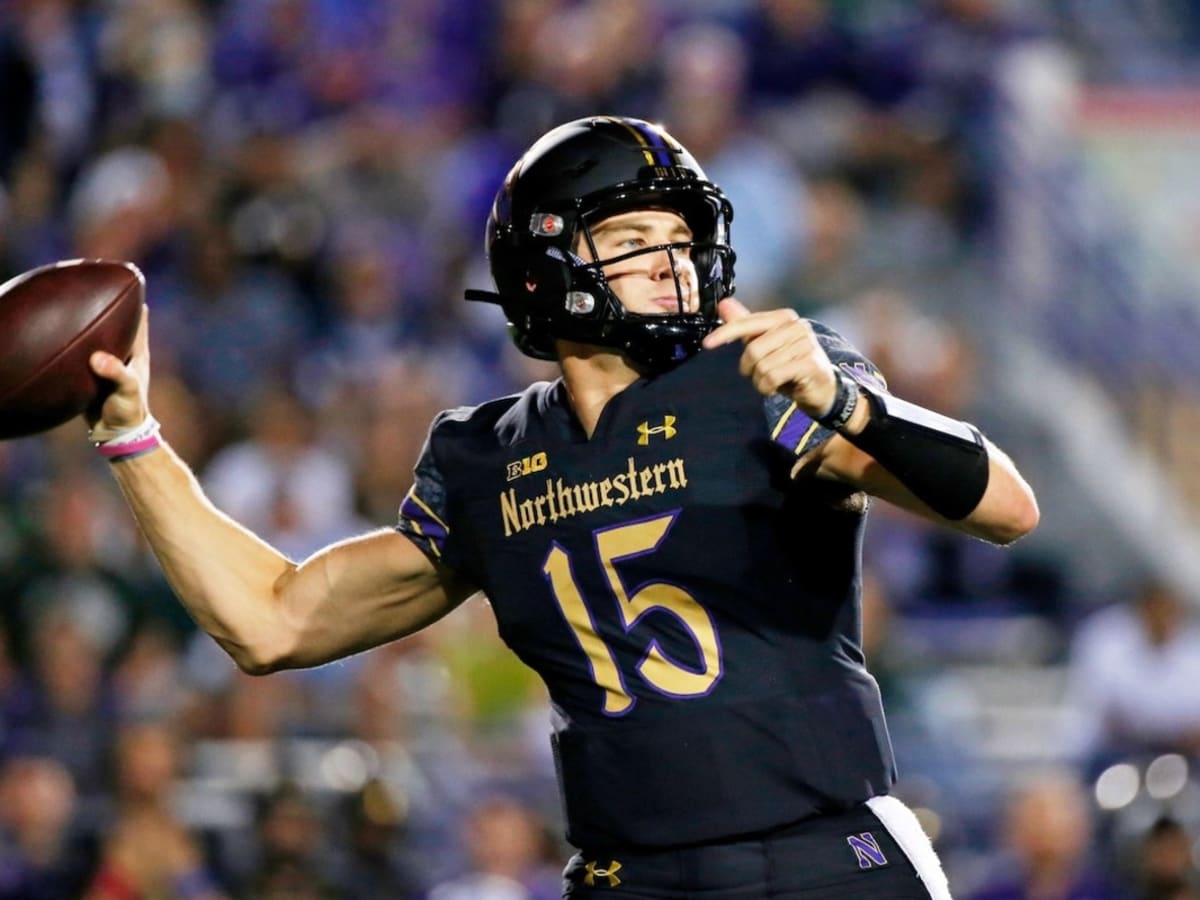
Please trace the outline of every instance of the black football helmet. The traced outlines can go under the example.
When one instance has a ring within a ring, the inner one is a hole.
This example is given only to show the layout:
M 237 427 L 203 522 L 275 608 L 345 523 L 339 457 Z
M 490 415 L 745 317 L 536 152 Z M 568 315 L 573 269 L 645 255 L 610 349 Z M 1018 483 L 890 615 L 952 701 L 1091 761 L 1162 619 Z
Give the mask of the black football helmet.
M 696 353 L 704 336 L 716 325 L 716 303 L 733 292 L 735 254 L 728 240 L 733 208 L 720 188 L 708 180 L 694 157 L 661 127 L 637 119 L 618 117 L 592 117 L 569 122 L 546 133 L 516 162 L 496 196 L 487 225 L 487 253 L 497 292 L 467 291 L 468 299 L 499 303 L 505 311 L 515 343 L 522 352 L 539 359 L 556 359 L 555 338 L 615 348 L 643 367 L 653 370 L 667 368 Z M 681 312 L 658 315 L 630 314 L 608 285 L 601 266 L 643 254 L 688 251 L 698 276 L 699 311 L 686 313 L 679 278 L 675 277 Z M 575 251 L 582 239 L 597 258 L 590 228 L 613 214 L 644 208 L 665 209 L 682 215 L 692 232 L 692 240 L 648 247 L 614 258 L 587 263 Z

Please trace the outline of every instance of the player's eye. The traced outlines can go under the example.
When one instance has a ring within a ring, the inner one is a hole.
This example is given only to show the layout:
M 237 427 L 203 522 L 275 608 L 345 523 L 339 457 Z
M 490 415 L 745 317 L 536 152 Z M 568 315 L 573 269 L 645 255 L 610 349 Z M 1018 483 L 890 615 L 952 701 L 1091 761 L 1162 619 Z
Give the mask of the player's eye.
M 645 242 L 640 236 L 632 235 L 627 237 L 615 237 L 602 240 L 598 242 L 597 248 L 603 260 L 633 252 L 645 246 Z
M 624 249 L 635 249 L 645 245 L 645 240 L 640 236 L 634 235 L 619 240 L 615 246 Z

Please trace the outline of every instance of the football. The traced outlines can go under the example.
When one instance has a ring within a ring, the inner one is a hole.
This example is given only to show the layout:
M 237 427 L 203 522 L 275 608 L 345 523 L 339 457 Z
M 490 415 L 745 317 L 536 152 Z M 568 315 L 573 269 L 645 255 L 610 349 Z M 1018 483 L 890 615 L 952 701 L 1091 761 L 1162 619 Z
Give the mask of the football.
M 129 262 L 81 259 L 60 262 L 30 270 L 0 285 L 0 440 L 40 433 L 70 420 L 101 399 L 112 385 L 92 372 L 88 361 L 93 352 L 101 349 L 127 360 L 139 323 L 145 292 L 142 272 Z

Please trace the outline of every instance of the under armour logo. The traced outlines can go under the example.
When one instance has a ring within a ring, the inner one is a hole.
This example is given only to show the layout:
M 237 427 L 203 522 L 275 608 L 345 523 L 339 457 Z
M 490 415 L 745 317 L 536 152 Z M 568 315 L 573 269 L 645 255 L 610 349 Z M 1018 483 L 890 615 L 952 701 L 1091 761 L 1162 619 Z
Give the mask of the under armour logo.
M 640 423 L 637 427 L 639 437 L 637 442 L 639 446 L 648 446 L 650 435 L 662 434 L 667 441 L 677 435 L 677 430 L 674 426 L 677 417 L 670 415 L 664 415 L 663 424 L 659 426 L 651 427 L 648 421 Z
M 888 861 L 878 842 L 870 832 L 866 832 L 856 835 L 849 835 L 846 839 L 854 852 L 860 869 L 868 869 L 874 867 L 880 867 L 888 865 Z
M 616 874 L 622 868 L 622 864 L 617 860 L 613 860 L 604 868 L 600 868 L 597 861 L 590 861 L 586 863 L 585 870 L 584 885 L 591 887 L 596 886 L 596 878 L 607 879 L 607 887 L 615 887 L 621 884 L 621 880 Z

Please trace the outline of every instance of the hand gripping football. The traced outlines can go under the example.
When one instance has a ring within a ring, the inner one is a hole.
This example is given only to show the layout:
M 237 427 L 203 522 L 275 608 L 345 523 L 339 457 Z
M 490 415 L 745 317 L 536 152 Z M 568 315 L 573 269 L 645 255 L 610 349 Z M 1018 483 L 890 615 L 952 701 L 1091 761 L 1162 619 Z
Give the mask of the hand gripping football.
M 112 385 L 92 372 L 88 361 L 92 353 L 101 349 L 127 360 L 138 327 L 145 294 L 144 276 L 136 266 L 127 262 L 100 260 L 69 260 L 33 269 L 0 285 L 0 440 L 43 432 L 75 417 L 102 400 Z

